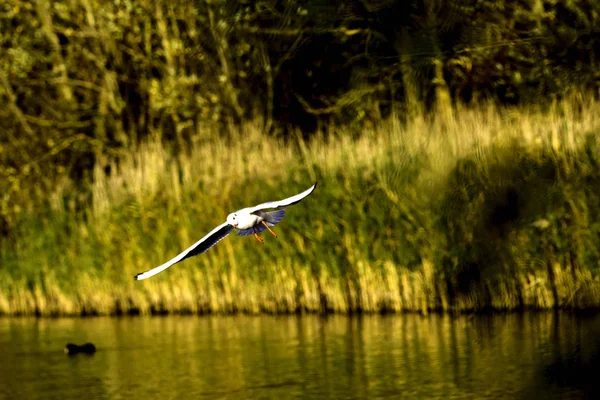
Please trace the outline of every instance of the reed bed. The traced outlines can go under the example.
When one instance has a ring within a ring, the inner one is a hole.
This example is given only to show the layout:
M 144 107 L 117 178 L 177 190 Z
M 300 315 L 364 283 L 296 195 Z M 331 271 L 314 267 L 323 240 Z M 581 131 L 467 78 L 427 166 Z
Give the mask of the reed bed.
M 332 127 L 309 140 L 268 136 L 261 131 L 261 121 L 251 121 L 225 134 L 207 128 L 194 143 L 172 147 L 155 139 L 144 143 L 110 168 L 110 175 L 99 165 L 89 186 L 81 189 L 68 182 L 58 185 L 45 213 L 23 217 L 13 237 L 2 239 L 0 261 L 0 314 L 68 315 L 182 313 L 402 312 L 509 310 L 528 308 L 592 308 L 600 306 L 600 282 L 598 278 L 600 182 L 599 155 L 600 104 L 590 97 L 574 96 L 545 108 L 456 107 L 453 113 L 430 117 L 422 115 L 406 121 L 394 116 L 356 134 L 345 127 Z M 146 281 L 133 281 L 133 275 L 167 261 L 225 219 L 228 213 L 241 207 L 294 194 L 319 181 L 315 194 L 289 209 L 285 219 L 276 228 L 278 239 L 267 234 L 262 245 L 252 238 L 231 236 L 204 254 L 185 261 Z M 88 209 L 75 211 L 67 200 L 82 190 L 92 193 Z

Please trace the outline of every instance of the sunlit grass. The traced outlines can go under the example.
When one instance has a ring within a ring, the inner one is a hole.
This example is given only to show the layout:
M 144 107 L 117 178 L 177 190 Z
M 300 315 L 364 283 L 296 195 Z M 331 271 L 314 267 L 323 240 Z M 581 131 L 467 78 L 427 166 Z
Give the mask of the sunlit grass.
M 598 143 L 600 104 L 574 97 L 545 110 L 527 109 L 499 110 L 490 105 L 471 109 L 458 107 L 453 114 L 438 118 L 418 117 L 405 123 L 394 117 L 356 135 L 342 126 L 309 141 L 293 138 L 286 141 L 262 134 L 259 123 L 251 122 L 230 133 L 205 131 L 201 140 L 176 153 L 156 140 L 131 150 L 131 156 L 111 166 L 110 176 L 99 164 L 91 184 L 92 202 L 89 209 L 75 213 L 61 199 L 76 192 L 72 184 L 62 184 L 59 195 L 49 193 L 53 207 L 47 213 L 23 218 L 16 235 L 2 242 L 0 277 L 0 314 L 62 314 L 258 312 L 295 312 L 416 311 L 567 307 L 581 308 L 600 305 L 600 283 L 596 276 L 600 246 Z M 201 256 L 189 259 L 146 281 L 134 281 L 132 276 L 170 259 L 225 219 L 229 212 L 249 205 L 294 194 L 308 187 L 317 179 L 320 185 L 311 197 L 289 209 L 286 218 L 276 228 L 278 239 L 266 234 L 263 246 L 251 237 L 231 236 Z

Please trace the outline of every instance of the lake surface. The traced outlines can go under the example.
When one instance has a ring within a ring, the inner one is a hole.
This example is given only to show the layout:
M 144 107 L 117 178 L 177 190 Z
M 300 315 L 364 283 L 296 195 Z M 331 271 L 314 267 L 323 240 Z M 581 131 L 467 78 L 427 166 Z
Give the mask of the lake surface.
M 434 399 L 533 399 L 600 398 L 600 316 L 582 317 L 560 313 L 526 313 L 488 316 L 431 316 L 407 315 L 346 317 L 290 316 L 202 316 L 62 318 L 58 319 L 0 318 L 0 398 L 13 399 L 343 399 L 425 398 Z M 82 344 L 87 341 L 93 342 L 98 350 L 92 355 L 67 356 L 62 350 L 67 342 Z

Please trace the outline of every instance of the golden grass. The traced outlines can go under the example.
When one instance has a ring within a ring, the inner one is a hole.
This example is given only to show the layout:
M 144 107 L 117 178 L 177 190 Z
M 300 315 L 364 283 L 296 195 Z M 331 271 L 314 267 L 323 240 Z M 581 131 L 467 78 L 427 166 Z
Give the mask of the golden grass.
M 535 108 L 499 109 L 487 104 L 476 108 L 457 107 L 453 114 L 439 117 L 418 116 L 408 122 L 393 117 L 357 135 L 342 126 L 308 140 L 269 137 L 261 132 L 259 121 L 245 123 L 240 129 L 225 133 L 209 130 L 197 133 L 198 140 L 176 154 L 156 139 L 131 150 L 131 156 L 113 165 L 109 177 L 99 164 L 90 187 L 92 198 L 89 210 L 78 214 L 67 210 L 61 199 L 79 190 L 66 181 L 50 196 L 52 207 L 47 213 L 22 219 L 16 238 L 2 242 L 0 277 L 0 313 L 11 314 L 217 313 L 362 312 L 502 309 L 566 307 L 600 307 L 600 283 L 596 275 L 600 245 L 597 240 L 598 198 L 591 188 L 600 177 L 597 164 L 598 148 L 593 138 L 600 127 L 600 103 L 576 95 L 543 111 Z M 205 234 L 235 209 L 299 192 L 317 180 L 321 183 L 313 195 L 291 209 L 277 229 L 279 239 L 266 236 L 265 244 L 232 235 L 202 256 L 189 259 L 148 280 L 136 282 L 132 276 L 166 261 Z M 517 220 L 507 222 L 500 228 L 490 225 L 489 215 L 499 206 L 495 200 L 514 188 L 524 209 Z M 540 230 L 531 224 L 540 219 L 550 226 Z M 538 172 L 551 169 L 551 180 Z M 489 245 L 480 239 L 489 236 Z

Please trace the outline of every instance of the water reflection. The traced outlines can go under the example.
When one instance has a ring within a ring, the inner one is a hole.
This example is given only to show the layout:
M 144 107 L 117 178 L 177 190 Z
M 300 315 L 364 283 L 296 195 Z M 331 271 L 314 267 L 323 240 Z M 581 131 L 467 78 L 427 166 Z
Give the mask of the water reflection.
M 589 398 L 600 398 L 600 381 L 598 381 L 598 371 L 600 371 L 600 339 L 598 325 L 590 322 L 579 319 L 569 319 L 565 321 L 563 316 L 559 314 L 553 319 L 553 326 L 547 351 L 551 353 L 551 362 L 541 368 L 541 372 L 547 383 L 563 389 L 567 391 L 585 394 Z M 568 332 L 565 332 L 565 325 L 569 325 Z
M 545 398 L 592 398 L 598 395 L 593 381 L 599 366 L 600 318 L 548 313 L 533 313 L 476 317 L 422 316 L 414 315 L 346 317 L 341 316 L 267 317 L 186 317 L 58 319 L 0 319 L 0 396 L 17 399 L 90 398 L 103 399 L 164 398 L 274 398 L 370 399 L 375 398 Z M 62 351 L 66 342 L 94 342 L 97 354 L 68 357 Z

